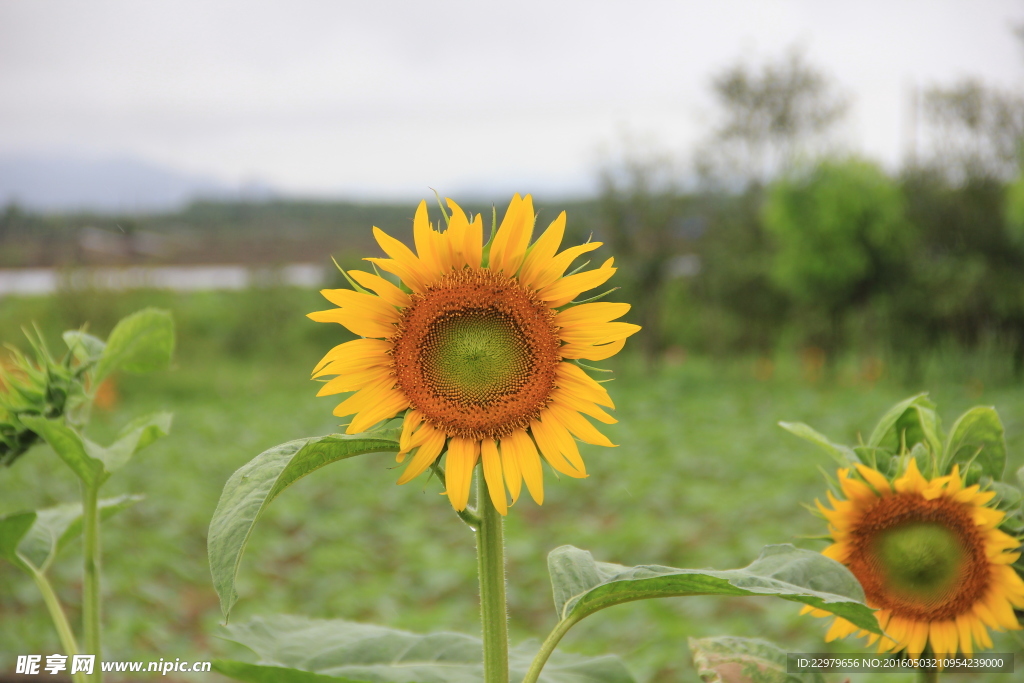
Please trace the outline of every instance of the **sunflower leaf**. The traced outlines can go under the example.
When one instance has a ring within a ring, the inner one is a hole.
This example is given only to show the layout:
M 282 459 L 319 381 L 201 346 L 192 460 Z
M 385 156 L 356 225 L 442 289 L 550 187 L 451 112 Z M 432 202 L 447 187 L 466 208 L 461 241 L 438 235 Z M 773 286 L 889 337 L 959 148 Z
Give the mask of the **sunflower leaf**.
M 1001 480 L 1005 469 L 1006 459 L 1006 446 L 1003 425 L 994 407 L 978 406 L 968 410 L 956 420 L 946 442 L 942 467 L 942 472 L 948 472 L 953 464 L 959 464 L 963 470 L 972 461 L 980 465 L 983 474 L 997 481 Z
M 59 419 L 50 419 L 39 416 L 22 415 L 20 419 L 28 428 L 44 439 L 59 456 L 87 486 L 98 487 L 111 475 L 105 468 L 103 461 L 90 454 L 82 437 Z
M 27 569 L 22 559 L 17 552 L 18 547 L 37 519 L 37 512 L 29 511 L 0 516 L 0 557 L 6 559 L 22 569 Z
M 819 673 L 787 674 L 787 654 L 772 643 L 758 639 L 722 636 L 697 639 L 689 637 L 688 642 L 695 667 L 703 683 L 825 683 L 825 678 Z
M 935 455 L 941 452 L 942 444 L 941 426 L 935 410 L 935 404 L 927 398 L 927 393 L 921 393 L 899 402 L 885 413 L 873 431 L 867 445 L 873 447 L 881 447 L 891 452 L 899 452 L 902 444 L 909 449 L 918 443 L 925 443 Z
M 558 547 L 549 554 L 548 561 L 557 612 L 560 619 L 578 621 L 602 609 L 627 602 L 644 599 L 701 595 L 744 596 L 773 596 L 826 610 L 872 633 L 881 633 L 872 610 L 864 604 L 864 593 L 859 583 L 846 567 L 818 553 L 783 544 L 766 546 L 757 560 L 745 568 L 721 571 L 649 566 L 628 567 L 595 561 L 589 552 L 570 546 Z
M 329 681 L 352 681 L 380 683 L 478 683 L 483 679 L 482 644 L 479 638 L 452 632 L 417 634 L 375 625 L 336 620 L 322 620 L 283 615 L 254 618 L 245 623 L 227 626 L 228 638 L 252 650 L 260 660 L 255 664 L 226 660 L 214 661 L 213 669 L 232 678 L 253 683 L 325 683 Z M 587 657 L 555 652 L 539 678 L 540 683 L 636 683 L 619 658 L 613 656 Z M 510 680 L 522 680 L 538 648 L 537 641 L 527 641 L 509 650 Z
M 40 570 L 45 571 L 59 552 L 82 533 L 82 505 L 78 503 L 61 505 L 36 511 L 36 520 L 17 546 L 17 550 L 22 557 Z M 106 519 L 142 500 L 144 495 L 123 495 L 117 497 L 98 500 L 98 506 L 101 518 Z
M 105 342 L 94 336 L 88 334 L 81 330 L 68 330 L 63 333 L 62 337 L 69 349 L 80 362 L 95 362 L 101 357 L 106 346 Z
M 138 418 L 123 427 L 114 443 L 108 446 L 101 446 L 87 439 L 82 439 L 87 453 L 102 462 L 106 471 L 112 473 L 120 469 L 137 453 L 169 433 L 173 414 L 166 412 L 159 412 Z
M 237 598 L 235 582 L 242 555 L 256 522 L 268 506 L 282 491 L 301 478 L 329 464 L 359 455 L 378 452 L 398 452 L 400 431 L 396 430 L 381 430 L 374 432 L 352 435 L 336 434 L 300 439 L 279 445 L 265 451 L 235 472 L 226 483 L 211 521 L 208 538 L 208 553 L 214 586 L 220 598 L 222 611 L 226 621 Z
M 847 467 L 860 461 L 852 449 L 846 446 L 833 443 L 829 439 L 806 424 L 797 422 L 781 422 L 777 424 L 784 429 L 797 436 L 817 445 L 823 449 L 841 465 Z
M 97 383 L 117 368 L 134 373 L 144 373 L 164 369 L 170 364 L 174 346 L 174 323 L 169 311 L 151 308 L 147 308 L 130 315 L 119 321 L 112 331 L 96 367 L 94 379 Z

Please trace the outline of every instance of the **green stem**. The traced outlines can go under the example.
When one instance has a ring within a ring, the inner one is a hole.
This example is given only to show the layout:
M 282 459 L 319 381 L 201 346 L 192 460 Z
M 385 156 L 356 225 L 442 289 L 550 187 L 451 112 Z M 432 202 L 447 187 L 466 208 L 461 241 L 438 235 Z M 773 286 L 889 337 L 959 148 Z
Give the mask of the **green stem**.
M 83 529 L 84 563 L 83 620 L 85 653 L 97 656 L 92 681 L 103 681 L 99 662 L 102 658 L 101 633 L 101 560 L 98 505 L 98 486 L 92 486 L 83 482 Z
M 505 589 L 505 570 L 503 548 L 502 518 L 493 505 L 482 472 L 478 477 L 478 506 L 480 522 L 476 530 L 483 638 L 484 676 L 485 683 L 508 683 L 508 649 L 507 616 Z
M 925 683 L 938 683 L 939 679 L 939 674 L 938 670 L 932 669 L 920 669 L 921 676 L 921 680 Z
M 80 653 L 72 630 L 58 599 L 50 583 L 44 574 L 28 562 L 24 562 L 24 565 L 32 576 L 42 596 L 59 637 L 63 653 L 70 658 Z M 75 683 L 85 683 L 84 675 L 81 671 L 72 676 Z
M 564 619 L 558 623 L 542 644 L 529 669 L 522 683 L 536 683 L 543 668 L 552 653 L 561 639 L 579 620 L 579 618 L 571 618 L 569 619 Z

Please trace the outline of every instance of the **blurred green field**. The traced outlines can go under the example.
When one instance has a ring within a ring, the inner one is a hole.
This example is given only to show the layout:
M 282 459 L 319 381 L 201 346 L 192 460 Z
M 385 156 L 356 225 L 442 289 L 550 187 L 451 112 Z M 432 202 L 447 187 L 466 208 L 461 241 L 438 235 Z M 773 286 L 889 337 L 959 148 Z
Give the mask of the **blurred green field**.
M 823 544 L 800 537 L 823 533 L 825 524 L 800 506 L 824 494 L 820 467 L 833 468 L 826 456 L 775 426 L 778 420 L 805 421 L 838 441 L 853 441 L 891 404 L 919 390 L 930 390 L 947 425 L 971 404 L 995 405 L 1005 422 L 1012 470 L 1024 465 L 1024 388 L 1009 380 L 1008 361 L 997 357 L 944 355 L 930 357 L 918 385 L 907 386 L 876 360 L 851 357 L 829 373 L 796 356 L 707 360 L 677 350 L 652 369 L 630 354 L 604 364 L 616 371 L 612 392 L 620 422 L 606 430 L 620 448 L 583 447 L 590 478 L 557 480 L 550 470 L 545 473 L 546 501 L 541 508 L 525 497 L 513 507 L 506 523 L 510 624 L 513 642 L 545 635 L 555 621 L 545 563 L 546 552 L 563 543 L 589 549 L 600 560 L 631 564 L 727 568 L 746 565 L 764 544 L 788 542 L 819 550 Z M 64 293 L 52 298 L 0 298 L 0 340 L 21 344 L 19 325 L 36 319 L 55 345 L 59 330 L 92 320 L 91 331 L 104 336 L 119 316 L 149 303 L 173 309 L 181 335 L 174 369 L 153 377 L 118 376 L 116 407 L 97 411 L 93 432 L 101 441 L 134 416 L 165 408 L 176 414 L 171 436 L 144 452 L 104 488 L 104 496 L 140 491 L 147 499 L 104 525 L 107 648 L 109 659 L 207 659 L 237 652 L 218 638 L 220 614 L 206 562 L 205 533 L 221 488 L 231 472 L 263 450 L 289 439 L 338 431 L 331 398 L 318 399 L 308 373 L 324 351 L 345 339 L 339 327 L 311 323 L 303 314 L 324 307 L 315 291 L 269 289 L 232 293 Z M 436 482 L 422 479 L 398 488 L 393 456 L 380 453 L 338 463 L 302 481 L 277 500 L 259 524 L 242 565 L 235 619 L 278 612 L 376 622 L 402 629 L 477 631 L 474 538 L 452 511 Z M 799 616 L 796 604 L 764 599 L 690 598 L 636 603 L 608 610 L 583 622 L 562 643 L 569 651 L 622 654 L 640 681 L 695 681 L 685 638 L 724 634 L 767 637 L 790 651 L 857 651 L 856 641 L 826 647 L 824 621 Z M 0 671 L 12 671 L 15 654 L 55 652 L 58 642 L 32 582 L 9 565 L 0 566 Z M 0 514 L 77 499 L 76 480 L 44 446 L 0 473 Z M 80 597 L 77 545 L 55 567 L 55 582 L 65 603 L 76 607 Z M 1000 634 L 995 651 L 1020 651 L 1023 641 Z M 885 680 L 864 673 L 852 680 Z

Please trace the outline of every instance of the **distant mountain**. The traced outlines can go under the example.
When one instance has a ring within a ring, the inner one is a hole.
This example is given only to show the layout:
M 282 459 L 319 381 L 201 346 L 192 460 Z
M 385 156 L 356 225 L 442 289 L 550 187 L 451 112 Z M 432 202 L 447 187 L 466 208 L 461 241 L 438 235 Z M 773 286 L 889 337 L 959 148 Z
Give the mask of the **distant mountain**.
M 21 154 L 17 155 L 0 155 L 0 206 L 15 202 L 28 209 L 46 212 L 88 210 L 104 213 L 113 212 L 146 213 L 174 210 L 197 198 L 226 199 L 265 199 L 276 195 L 272 188 L 262 184 L 233 186 L 215 178 L 176 170 L 132 157 L 117 157 L 94 159 L 70 156 Z

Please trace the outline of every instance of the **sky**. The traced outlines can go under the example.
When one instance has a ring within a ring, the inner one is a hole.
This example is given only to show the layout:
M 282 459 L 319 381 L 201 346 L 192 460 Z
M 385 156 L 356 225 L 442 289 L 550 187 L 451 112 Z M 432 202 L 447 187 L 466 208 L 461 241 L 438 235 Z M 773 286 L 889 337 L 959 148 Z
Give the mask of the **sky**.
M 577 1 L 460 2 L 226 1 L 69 2 L 0 0 L 0 156 L 45 154 L 89 159 L 132 158 L 231 184 L 260 183 L 291 195 L 372 199 L 421 197 L 431 192 L 479 194 L 521 192 L 580 194 L 593 189 L 596 167 L 628 139 L 641 139 L 685 162 L 690 151 L 713 130 L 716 109 L 709 85 L 714 75 L 739 62 L 757 65 L 798 48 L 851 98 L 853 108 L 840 134 L 844 145 L 895 168 L 905 152 L 910 88 L 947 85 L 970 75 L 1002 88 L 1024 89 L 1024 52 L 1012 29 L 1024 22 L 1024 2 L 1003 0 L 863 0 L 855 3 L 785 0 L 643 2 Z

